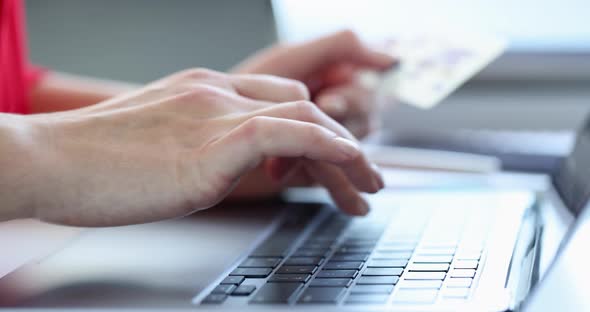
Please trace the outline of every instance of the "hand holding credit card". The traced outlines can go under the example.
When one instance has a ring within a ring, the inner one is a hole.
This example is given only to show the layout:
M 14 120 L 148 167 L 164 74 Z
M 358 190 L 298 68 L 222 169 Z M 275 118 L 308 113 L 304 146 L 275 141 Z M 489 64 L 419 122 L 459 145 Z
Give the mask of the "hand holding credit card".
M 503 40 L 482 36 L 477 37 L 461 35 L 414 35 L 395 38 L 387 42 L 384 49 L 400 60 L 400 66 L 384 74 L 378 83 L 378 91 L 403 103 L 424 109 L 429 109 L 433 107 L 499 56 L 504 51 L 506 44 Z

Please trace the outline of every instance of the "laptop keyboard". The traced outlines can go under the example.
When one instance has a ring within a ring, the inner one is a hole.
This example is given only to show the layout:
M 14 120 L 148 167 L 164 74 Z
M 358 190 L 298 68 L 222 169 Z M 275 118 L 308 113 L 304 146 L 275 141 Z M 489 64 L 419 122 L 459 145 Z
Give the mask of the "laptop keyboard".
M 485 252 L 485 242 L 490 222 L 487 215 L 480 210 L 473 214 L 467 206 L 443 211 L 437 208 L 409 210 L 399 211 L 395 214 L 375 215 L 365 218 L 352 218 L 326 208 L 288 214 L 278 228 L 205 296 L 200 300 L 200 304 L 286 304 L 291 305 L 314 304 L 353 305 L 418 304 L 428 304 L 448 300 L 468 300 L 472 292 Z

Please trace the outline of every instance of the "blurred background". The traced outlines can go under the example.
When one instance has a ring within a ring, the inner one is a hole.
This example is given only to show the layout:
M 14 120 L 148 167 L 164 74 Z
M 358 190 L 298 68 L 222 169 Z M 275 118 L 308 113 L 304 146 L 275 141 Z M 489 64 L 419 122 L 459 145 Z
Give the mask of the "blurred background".
M 169 0 L 165 1 L 143 0 L 66 0 L 38 1 L 26 0 L 31 54 L 35 62 L 58 70 L 94 76 L 138 82 L 146 82 L 183 68 L 201 66 L 221 70 L 227 70 L 251 53 L 277 40 L 294 41 L 305 40 L 343 27 L 354 28 L 368 41 L 375 41 L 411 30 L 428 30 L 445 28 L 498 35 L 507 38 L 511 44 L 506 54 L 434 109 L 426 112 L 407 106 L 399 106 L 386 122 L 393 130 L 424 129 L 486 129 L 552 131 L 568 131 L 578 126 L 590 108 L 590 29 L 587 22 L 590 2 L 586 0 L 423 0 L 406 1 L 386 0 L 343 1 L 331 0 L 256 0 L 242 1 L 220 0 Z

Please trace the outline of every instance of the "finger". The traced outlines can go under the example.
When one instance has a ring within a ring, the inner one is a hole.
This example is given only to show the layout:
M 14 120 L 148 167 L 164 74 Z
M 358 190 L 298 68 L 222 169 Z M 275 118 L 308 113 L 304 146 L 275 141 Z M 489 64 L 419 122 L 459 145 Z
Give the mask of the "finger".
M 232 128 L 236 127 L 254 118 L 262 116 L 283 119 L 306 122 L 335 133 L 339 136 L 351 141 L 356 141 L 353 135 L 341 125 L 323 113 L 311 102 L 300 101 L 298 102 L 284 103 L 238 116 L 233 116 L 231 120 L 225 121 L 230 123 Z M 367 192 L 374 192 L 378 191 L 383 183 L 382 179 L 379 173 L 374 170 L 364 155 L 361 152 L 356 158 L 352 159 L 341 165 L 345 172 L 358 189 Z M 282 140 L 291 140 L 291 137 L 287 135 Z M 278 128 L 274 130 L 284 130 Z
M 309 100 L 310 96 L 307 87 L 302 83 L 295 80 L 268 75 L 253 75 L 246 74 L 242 75 L 230 75 L 228 76 L 237 93 L 246 97 L 258 100 L 276 102 L 288 102 L 302 100 Z
M 322 68 L 330 64 L 338 63 L 342 62 L 349 63 L 372 69 L 381 70 L 386 70 L 395 64 L 396 60 L 391 56 L 387 54 L 372 50 L 362 42 L 354 32 L 350 31 L 341 31 L 328 36 L 324 37 L 301 44 L 293 48 L 292 56 L 301 62 L 296 63 L 301 66 L 298 68 L 294 65 L 290 65 L 290 72 L 293 73 L 292 77 L 303 77 L 308 73 L 310 68 Z
M 301 166 L 301 158 L 284 158 L 271 158 L 265 161 L 265 170 L 270 177 L 275 181 L 280 183 L 286 180 L 290 177 L 293 172 L 299 170 Z
M 202 178 L 207 178 L 210 173 L 222 177 L 229 182 L 235 182 L 242 174 L 258 165 L 262 159 L 269 157 L 301 157 L 314 160 L 320 160 L 338 164 L 342 164 L 357 158 L 362 154 L 356 143 L 341 137 L 335 133 L 325 128 L 315 124 L 305 122 L 269 117 L 258 116 L 247 121 L 235 128 L 219 139 L 207 145 L 199 154 L 203 155 L 203 163 L 211 164 L 202 170 L 209 172 Z M 365 176 L 371 172 L 364 172 Z
M 352 105 L 346 97 L 341 94 L 334 92 L 329 92 L 320 94 L 316 98 L 316 102 L 319 108 L 329 116 L 333 118 L 338 121 L 344 120 L 351 112 L 350 106 Z
M 323 91 L 316 96 L 315 101 L 320 109 L 343 125 L 358 138 L 363 138 L 377 125 L 378 117 L 377 113 L 376 100 L 373 93 L 359 84 L 353 83 L 351 84 L 328 88 Z
M 200 68 L 183 70 L 153 84 L 158 85 L 167 85 L 206 84 L 225 89 L 231 91 L 248 98 L 264 101 L 279 102 L 283 102 L 309 99 L 309 93 L 306 86 L 299 81 L 270 75 L 256 75 L 252 74 L 232 75 L 221 72 Z
M 318 93 L 315 100 L 320 109 L 333 118 L 339 121 L 342 121 L 346 119 L 368 119 L 369 115 L 375 110 L 374 104 L 375 104 L 373 93 L 371 91 L 356 83 L 349 83 L 349 84 L 331 87 L 325 89 Z
M 298 101 L 286 103 L 278 104 L 243 114 L 239 116 L 236 116 L 231 119 L 232 128 L 248 120 L 257 116 L 263 116 L 295 120 L 313 123 L 320 125 L 334 132 L 340 136 L 350 140 L 356 141 L 353 135 L 341 125 L 321 111 L 315 104 L 307 101 Z
M 339 168 L 326 163 L 307 161 L 304 165 L 306 172 L 320 184 L 325 187 L 338 207 L 345 212 L 354 215 L 364 215 L 368 213 L 369 207 L 367 203 L 360 195 L 358 191 Z

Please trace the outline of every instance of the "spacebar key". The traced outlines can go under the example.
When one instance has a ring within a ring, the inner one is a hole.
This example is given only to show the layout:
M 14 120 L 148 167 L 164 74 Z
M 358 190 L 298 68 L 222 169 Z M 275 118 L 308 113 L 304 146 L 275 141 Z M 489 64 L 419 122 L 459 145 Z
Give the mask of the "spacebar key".
M 288 303 L 304 285 L 301 283 L 266 283 L 256 294 L 254 298 L 249 302 L 252 303 L 260 304 L 269 303 Z

